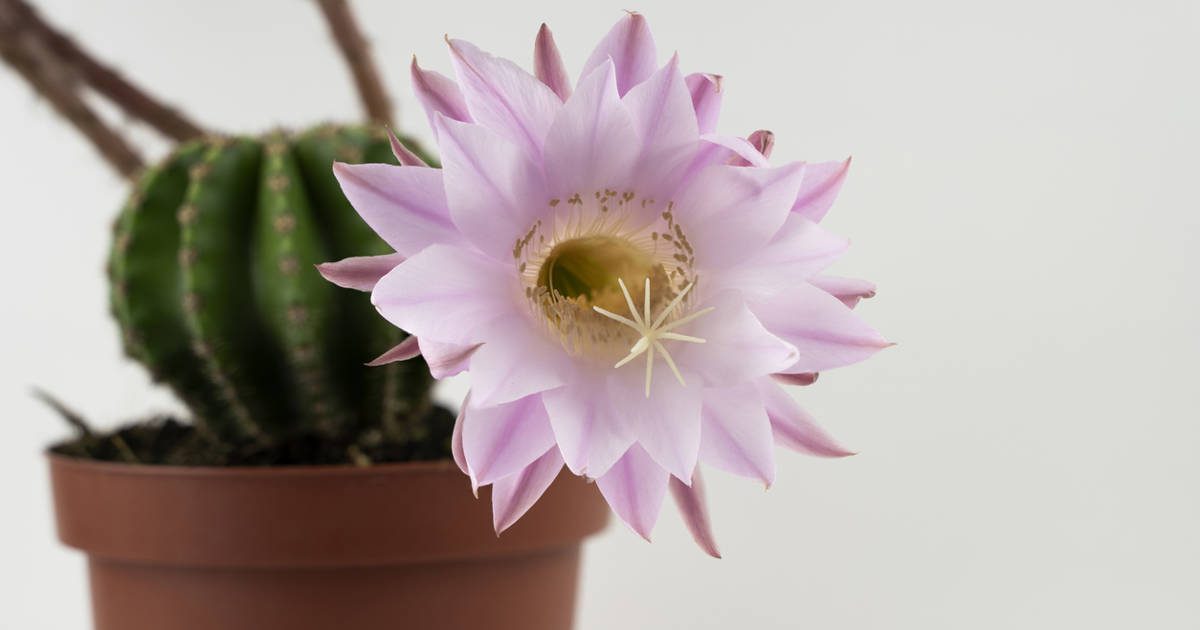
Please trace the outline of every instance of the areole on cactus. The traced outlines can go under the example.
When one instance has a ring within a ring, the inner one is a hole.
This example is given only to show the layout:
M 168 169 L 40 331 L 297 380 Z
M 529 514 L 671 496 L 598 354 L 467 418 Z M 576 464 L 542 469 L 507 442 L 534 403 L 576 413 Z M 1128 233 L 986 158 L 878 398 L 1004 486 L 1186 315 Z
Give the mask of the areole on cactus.
M 366 295 L 342 291 L 322 280 L 314 265 L 334 257 L 367 252 L 383 254 L 391 251 L 353 212 L 329 169 L 333 161 L 395 163 L 385 131 L 376 127 L 322 125 L 294 135 L 279 130 L 260 138 L 208 138 L 187 142 L 142 176 L 117 220 L 109 268 L 113 311 L 122 331 L 127 353 L 144 364 L 156 380 L 167 383 L 192 410 L 199 429 L 220 440 L 268 442 L 301 434 L 345 438 L 376 428 L 393 443 L 423 439 L 432 378 L 423 363 L 397 363 L 371 368 L 364 363 L 398 343 L 404 335 L 378 318 Z

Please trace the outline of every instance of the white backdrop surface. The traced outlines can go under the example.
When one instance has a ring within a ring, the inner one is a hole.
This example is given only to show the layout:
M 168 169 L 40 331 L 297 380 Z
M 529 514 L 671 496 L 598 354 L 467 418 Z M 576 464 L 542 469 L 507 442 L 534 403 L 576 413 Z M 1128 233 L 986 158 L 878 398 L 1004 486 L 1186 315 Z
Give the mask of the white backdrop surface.
M 579 628 L 933 629 L 1200 628 L 1200 415 L 1198 411 L 1200 182 L 1200 9 L 1193 0 L 1130 2 L 1048 0 L 864 2 L 590 2 L 401 3 L 359 0 L 359 10 L 401 108 L 403 130 L 430 137 L 407 82 L 407 63 L 414 52 L 427 67 L 449 71 L 442 36 L 446 32 L 528 65 L 536 27 L 548 21 L 574 70 L 625 7 L 647 14 L 664 58 L 677 49 L 685 68 L 726 75 L 722 132 L 776 131 L 776 160 L 855 158 L 850 178 L 826 225 L 854 240 L 851 252 L 835 271 L 878 281 L 880 294 L 859 308 L 898 345 L 865 364 L 827 374 L 796 396 L 859 456 L 835 462 L 783 455 L 773 489 L 717 474 L 707 475 L 723 561 L 701 555 L 669 507 L 649 545 L 619 525 L 588 545 Z M 0 445 L 0 629 L 86 628 L 88 613 L 82 558 L 54 542 L 42 446 L 66 432 L 27 392 L 37 384 L 107 424 L 176 404 L 120 354 L 101 271 L 112 218 L 126 191 L 86 144 L 5 68 L 0 71 L 0 248 L 6 259 L 0 326 L 0 401 L 4 430 Z M 39 0 L 45 12 L 137 79 L 211 126 L 242 131 L 358 116 L 357 100 L 314 7 L 295 0 L 176 2 Z M 454 381 L 441 389 L 446 401 L 459 398 L 467 385 Z M 133 130 L 150 147 L 163 148 L 148 130 Z

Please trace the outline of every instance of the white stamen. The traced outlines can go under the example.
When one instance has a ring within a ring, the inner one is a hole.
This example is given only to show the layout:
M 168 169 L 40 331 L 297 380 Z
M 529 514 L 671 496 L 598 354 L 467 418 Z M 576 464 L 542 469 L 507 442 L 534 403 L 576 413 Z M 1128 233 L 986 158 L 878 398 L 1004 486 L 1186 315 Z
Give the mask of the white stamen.
M 654 359 L 657 350 L 682 386 L 686 386 L 684 379 L 673 359 L 661 340 L 671 340 L 692 343 L 705 343 L 706 339 L 675 333 L 670 331 L 714 310 L 716 307 L 707 307 L 665 325 L 662 324 L 695 284 L 690 282 L 664 309 L 652 323 L 650 288 L 650 278 L 645 279 L 644 307 L 643 313 L 639 314 L 632 297 L 622 279 L 618 278 L 618 283 L 624 295 L 633 320 L 597 306 L 592 307 L 598 313 L 632 328 L 640 334 L 638 341 L 630 348 L 628 355 L 615 364 L 614 368 L 620 368 L 642 354 L 647 354 L 646 371 L 645 396 L 650 397 Z

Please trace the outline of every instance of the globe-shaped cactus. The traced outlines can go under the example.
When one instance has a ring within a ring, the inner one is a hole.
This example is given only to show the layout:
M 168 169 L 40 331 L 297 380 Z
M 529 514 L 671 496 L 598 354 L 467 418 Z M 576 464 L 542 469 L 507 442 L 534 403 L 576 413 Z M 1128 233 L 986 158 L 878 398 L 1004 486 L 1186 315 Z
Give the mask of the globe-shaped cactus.
M 391 250 L 354 214 L 331 172 L 332 162 L 395 162 L 386 134 L 378 128 L 324 125 L 296 134 L 277 131 L 260 138 L 213 138 L 187 142 L 142 176 L 117 220 L 109 268 L 113 310 L 121 328 L 127 353 L 144 364 L 156 380 L 167 383 L 192 410 L 197 429 L 220 440 L 270 443 L 302 435 L 346 440 L 372 431 L 395 443 L 425 439 L 422 418 L 428 409 L 431 377 L 421 360 L 368 368 L 364 363 L 395 345 L 403 336 L 376 315 L 367 295 L 338 289 L 322 279 L 314 266 L 321 262 L 364 253 L 387 253 Z

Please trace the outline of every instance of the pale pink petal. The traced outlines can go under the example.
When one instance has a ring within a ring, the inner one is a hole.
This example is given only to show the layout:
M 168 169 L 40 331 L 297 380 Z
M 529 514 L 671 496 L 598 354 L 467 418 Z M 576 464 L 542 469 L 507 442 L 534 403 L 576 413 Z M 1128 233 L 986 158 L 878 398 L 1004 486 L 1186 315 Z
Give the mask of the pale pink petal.
M 559 448 L 567 466 L 576 474 L 596 478 L 603 475 L 628 449 L 637 437 L 636 427 L 626 413 L 610 395 L 606 384 L 611 366 L 578 365 L 573 368 L 564 387 L 544 392 L 542 396 Z
M 620 95 L 624 95 L 653 74 L 657 66 L 657 56 L 655 43 L 645 18 L 638 13 L 630 12 L 615 25 L 598 45 L 587 60 L 580 76 L 585 77 L 611 57 L 615 65 L 617 84 Z
M 606 61 L 581 81 L 577 89 L 562 109 L 547 135 L 545 146 L 545 166 L 547 185 L 551 194 L 566 196 L 576 193 L 588 194 L 598 190 L 620 187 L 627 182 L 638 154 L 630 149 L 637 146 L 638 140 L 631 116 L 617 95 L 612 61 Z
M 404 261 L 405 257 L 399 254 L 386 254 L 384 255 L 352 257 L 335 262 L 322 263 L 317 265 L 318 271 L 325 279 L 338 286 L 363 291 L 371 291 L 380 279 L 398 265 Z
M 775 380 L 784 384 L 798 386 L 808 386 L 814 384 L 818 379 L 820 373 L 814 372 L 798 373 L 793 374 L 779 373 L 772 375 Z
M 789 292 L 792 286 L 819 273 L 838 259 L 849 246 L 849 241 L 828 231 L 806 218 L 793 213 L 788 215 L 782 227 L 766 246 L 756 250 L 752 256 L 738 265 L 717 269 L 709 274 L 710 283 L 716 288 L 735 288 L 753 302 L 772 299 L 776 294 Z
M 412 151 L 397 137 L 393 131 L 389 128 L 387 132 L 391 149 L 394 155 L 399 162 L 401 166 L 406 166 L 427 167 L 428 165 L 423 159 Z
M 686 483 L 690 481 L 698 459 L 700 439 L 700 388 L 694 376 L 684 372 L 685 379 L 691 377 L 690 387 L 683 387 L 659 358 L 649 396 L 645 396 L 645 359 L 626 364 L 610 376 L 608 389 L 610 397 L 619 404 L 620 410 L 628 415 L 637 432 L 639 444 L 659 465 Z
M 510 270 L 471 250 L 443 245 L 434 245 L 413 256 L 382 278 L 372 293 L 372 301 L 383 316 L 398 327 L 421 338 L 423 344 L 426 340 L 465 345 L 478 343 L 487 324 L 518 311 L 520 306 L 514 297 L 520 292 L 515 276 Z
M 769 165 L 766 159 L 750 141 L 740 137 L 708 133 L 700 137 L 703 141 L 727 149 L 717 154 L 719 161 L 713 160 L 712 164 L 725 163 L 736 166 L 768 167 Z
M 703 399 L 700 458 L 704 463 L 734 474 L 761 480 L 768 488 L 775 479 L 774 444 L 771 426 L 758 391 L 752 381 L 737 386 L 705 389 Z
M 448 40 L 455 69 L 468 109 L 474 121 L 500 134 L 523 149 L 532 158 L 540 158 L 545 135 L 562 104 L 561 98 L 543 83 L 510 61 L 492 56 L 464 40 Z
M 792 211 L 806 217 L 815 222 L 820 222 L 832 206 L 843 183 L 852 159 L 848 158 L 843 162 L 810 163 L 803 185 L 799 191 L 792 207 Z
M 690 486 L 673 477 L 669 481 L 670 489 L 679 511 L 685 523 L 697 544 L 709 555 L 715 558 L 721 558 L 712 529 L 705 496 L 704 487 L 700 472 L 696 469 Z
M 699 134 L 690 93 L 679 70 L 678 57 L 673 57 L 666 65 L 626 94 L 623 101 L 631 113 L 642 144 L 638 170 L 642 186 L 666 199 L 672 199 L 680 183 L 687 174 L 695 156 Z
M 552 33 L 547 25 L 543 23 L 538 32 L 535 42 L 534 65 L 536 77 L 540 80 L 565 102 L 571 95 L 570 81 L 562 61 L 561 54 L 556 44 Z
M 430 370 L 431 375 L 436 379 L 441 379 L 461 373 L 469 368 L 470 357 L 481 347 L 481 343 L 465 345 L 438 342 L 427 339 L 420 339 L 419 344 L 421 352 Z
M 768 130 L 755 130 L 747 139 L 759 152 L 765 158 L 769 158 L 773 150 L 774 140 L 774 134 Z
M 462 435 L 463 454 L 476 485 L 482 486 L 518 472 L 541 456 L 554 445 L 554 436 L 539 396 L 535 395 L 498 406 L 483 408 L 477 407 L 473 398 L 470 405 L 464 407 Z
M 694 143 L 700 135 L 699 127 L 695 117 L 691 94 L 680 71 L 678 57 L 674 55 L 668 63 L 624 96 L 623 101 L 630 110 L 643 143 L 650 148 L 681 145 Z
M 529 510 L 549 487 L 559 474 L 563 466 L 563 460 L 557 448 L 551 447 L 545 454 L 517 473 L 495 481 L 492 490 L 493 520 L 495 530 L 498 535 L 515 523 Z
M 770 332 L 758 320 L 735 291 L 726 291 L 709 300 L 699 303 L 696 308 L 712 306 L 714 310 L 679 328 L 679 332 L 707 340 L 702 344 L 675 342 L 664 342 L 682 369 L 695 373 L 706 386 L 719 387 L 786 370 L 796 359 L 796 348 Z M 664 377 L 671 378 L 668 372 Z
M 561 386 L 565 383 L 564 375 L 570 366 L 569 358 L 558 343 L 536 328 L 534 323 L 522 312 L 492 322 L 484 334 L 485 343 L 471 358 L 472 391 L 475 404 L 481 407 L 488 407 L 511 401 Z
M 725 269 L 748 258 L 770 242 L 788 217 L 788 209 L 804 175 L 804 164 L 794 163 L 776 168 L 748 168 L 723 165 L 708 168 L 691 181 L 676 202 L 678 221 L 695 250 L 696 267 L 705 271 Z
M 810 277 L 809 282 L 837 298 L 850 308 L 854 308 L 861 299 L 874 297 L 876 290 L 875 284 L 865 280 L 839 277 L 835 276 L 822 275 Z
M 636 532 L 648 541 L 661 509 L 668 485 L 669 474 L 652 459 L 639 445 L 634 444 L 625 454 L 607 473 L 598 479 L 597 484 L 602 494 L 615 513 Z
M 815 372 L 848 365 L 865 359 L 891 344 L 835 297 L 807 283 L 800 283 L 766 301 L 752 303 L 751 308 L 770 332 L 794 345 L 799 357 L 789 368 L 775 371 L 790 373 Z
M 720 75 L 701 73 L 695 73 L 685 77 L 685 82 L 690 92 L 700 133 L 705 134 L 715 131 L 719 117 L 722 99 L 722 91 L 721 87 L 722 79 Z
M 757 156 L 744 156 L 740 154 L 732 158 L 730 163 L 736 166 L 765 166 L 772 151 L 774 142 L 774 134 L 766 130 L 757 130 L 745 139 L 757 154 Z
M 410 256 L 432 244 L 463 242 L 450 219 L 443 183 L 442 171 L 437 169 L 402 167 L 384 164 L 354 164 L 334 163 L 333 171 L 346 197 L 366 223 L 399 254 Z
M 452 431 L 451 444 L 451 451 L 453 459 L 462 472 L 472 478 L 472 484 L 474 489 L 474 477 L 469 470 L 465 454 L 463 450 L 462 437 L 464 415 L 467 408 L 470 403 L 470 394 L 468 393 L 460 408 Z
M 463 235 L 483 251 L 503 261 L 511 261 L 513 245 L 518 235 L 525 233 L 548 206 L 549 200 L 541 169 L 521 150 L 491 130 L 479 125 L 461 123 L 442 117 L 437 121 L 444 179 L 450 216 Z
M 464 122 L 471 122 L 472 120 L 462 93 L 457 84 L 451 79 L 435 71 L 421 69 L 414 55 L 411 65 L 411 74 L 414 91 L 424 109 L 430 125 L 436 131 L 435 121 L 439 114 L 448 118 Z
M 421 355 L 417 337 L 410 335 L 398 344 L 383 354 L 367 363 L 368 366 L 375 367 L 411 359 Z
M 787 391 L 770 379 L 761 379 L 758 384 L 771 425 L 776 442 L 788 448 L 801 452 L 824 457 L 842 457 L 855 454 L 840 445 L 817 425 L 812 417 L 799 406 Z

